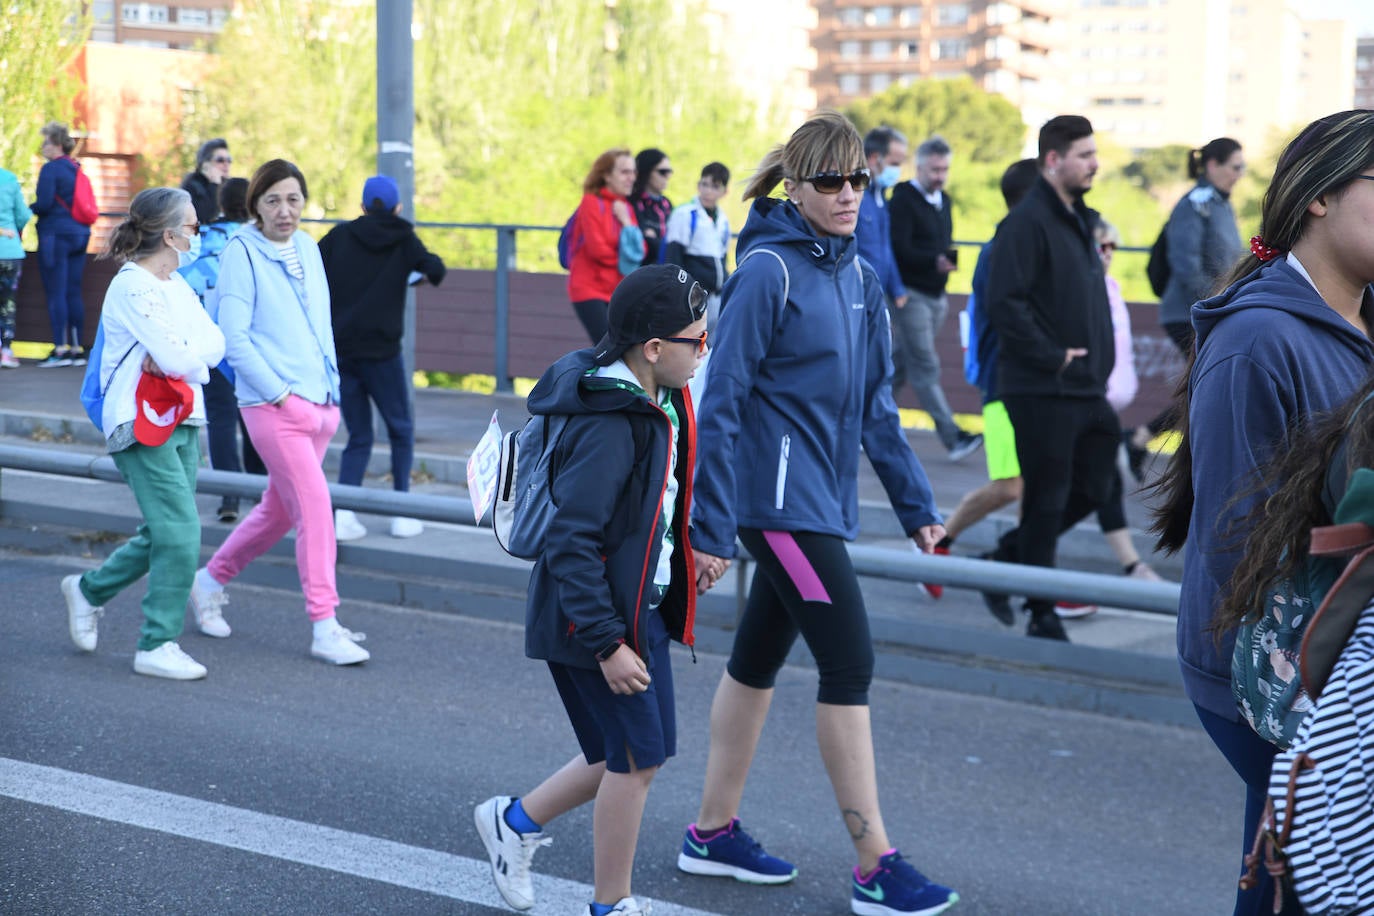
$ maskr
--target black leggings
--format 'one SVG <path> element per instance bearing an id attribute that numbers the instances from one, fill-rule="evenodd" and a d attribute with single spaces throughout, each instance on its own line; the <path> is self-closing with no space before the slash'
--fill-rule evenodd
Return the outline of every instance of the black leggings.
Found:
<path id="1" fill-rule="evenodd" d="M 819 676 L 818 703 L 854 706 L 867 705 L 874 664 L 874 655 L 865 604 L 844 541 L 837 536 L 803 532 L 764 531 L 742 528 L 737 534 L 757 564 L 744 613 L 739 624 L 727 670 L 733 679 L 753 689 L 770 689 L 799 633 L 816 660 Z"/>
<path id="2" fill-rule="evenodd" d="M 579 320 L 583 325 L 590 338 L 592 346 L 596 346 L 608 331 L 608 300 L 600 300 L 594 299 L 574 301 L 572 305 Z"/>

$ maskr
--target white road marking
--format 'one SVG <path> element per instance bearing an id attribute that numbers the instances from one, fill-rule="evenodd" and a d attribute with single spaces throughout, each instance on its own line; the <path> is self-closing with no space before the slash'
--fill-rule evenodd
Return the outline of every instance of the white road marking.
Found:
<path id="1" fill-rule="evenodd" d="M 493 886 L 488 862 L 249 810 L 154 790 L 66 770 L 0 757 L 0 795 L 49 807 L 359 877 L 502 910 L 508 910 Z M 535 874 L 534 881 L 538 903 L 531 914 L 584 913 L 593 893 L 589 884 Z M 709 912 L 653 900 L 654 916 L 720 916 Z"/>

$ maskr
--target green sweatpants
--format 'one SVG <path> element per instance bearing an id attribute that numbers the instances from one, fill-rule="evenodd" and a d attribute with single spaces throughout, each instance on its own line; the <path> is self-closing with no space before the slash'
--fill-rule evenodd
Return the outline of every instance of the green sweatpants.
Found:
<path id="1" fill-rule="evenodd" d="M 148 575 L 147 591 L 142 602 L 144 617 L 138 649 L 146 652 L 178 638 L 182 633 L 191 586 L 200 559 L 201 525 L 194 497 L 199 454 L 199 428 L 181 425 L 164 445 L 153 447 L 136 444 L 111 456 L 134 494 L 144 519 L 134 537 L 109 556 L 99 568 L 83 574 L 80 584 L 83 594 L 93 605 L 104 606 L 126 587 Z"/>

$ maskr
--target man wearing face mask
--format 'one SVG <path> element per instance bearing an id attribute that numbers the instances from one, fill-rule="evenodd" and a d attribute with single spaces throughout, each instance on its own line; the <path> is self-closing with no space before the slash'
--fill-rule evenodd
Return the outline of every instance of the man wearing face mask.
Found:
<path id="1" fill-rule="evenodd" d="M 874 178 L 862 196 L 855 235 L 859 254 L 871 264 L 882 281 L 890 309 L 903 307 L 908 299 L 892 253 L 889 210 L 885 192 L 899 182 L 901 165 L 907 153 L 907 143 L 904 135 L 892 128 L 881 126 L 868 132 L 863 142 L 869 173 Z"/>
<path id="2" fill-rule="evenodd" d="M 934 342 L 948 312 L 946 286 L 949 274 L 956 269 L 957 254 L 952 245 L 952 203 L 944 188 L 949 172 L 951 149 L 943 138 L 933 135 L 916 149 L 916 179 L 895 187 L 891 202 L 892 253 L 907 295 L 906 304 L 892 311 L 894 372 L 892 383 L 894 397 L 904 382 L 910 384 L 924 410 L 930 414 L 937 434 L 953 462 L 961 460 L 982 446 L 982 435 L 969 435 L 957 426 L 940 383 L 940 363 Z"/>

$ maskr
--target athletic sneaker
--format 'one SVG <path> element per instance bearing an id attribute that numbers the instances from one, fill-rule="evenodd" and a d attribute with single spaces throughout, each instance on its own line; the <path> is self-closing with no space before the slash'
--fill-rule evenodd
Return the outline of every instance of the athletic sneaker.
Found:
<path id="1" fill-rule="evenodd" d="M 745 883 L 774 885 L 786 883 L 796 878 L 797 870 L 792 864 L 766 853 L 760 844 L 743 830 L 738 818 L 732 818 L 728 827 L 709 840 L 702 840 L 694 823 L 688 827 L 677 863 L 679 869 L 690 874 L 731 877 Z"/>
<path id="2" fill-rule="evenodd" d="M 518 910 L 528 910 L 534 906 L 535 900 L 530 868 L 534 854 L 539 848 L 551 845 L 553 839 L 542 833 L 519 834 L 503 818 L 514 800 L 507 796 L 495 796 L 478 805 L 474 810 L 474 824 L 490 860 L 493 879 L 498 891 L 507 904 Z"/>
<path id="3" fill-rule="evenodd" d="M 223 608 L 229 601 L 227 591 L 212 580 L 208 584 L 204 581 L 209 578 L 208 571 L 203 568 L 194 577 L 188 600 L 198 628 L 205 635 L 217 638 L 224 638 L 230 636 L 232 631 L 223 617 Z"/>
<path id="4" fill-rule="evenodd" d="M 982 446 L 984 439 L 982 434 L 973 434 L 961 433 L 954 446 L 949 449 L 948 456 L 950 461 L 957 463 L 971 454 Z"/>
<path id="5" fill-rule="evenodd" d="M 342 542 L 361 539 L 367 535 L 367 529 L 358 519 L 355 513 L 350 510 L 340 509 L 335 511 L 336 541 Z"/>
<path id="6" fill-rule="evenodd" d="M 864 880 L 856 867 L 853 872 L 851 903 L 851 912 L 860 916 L 934 916 L 945 911 L 960 900 L 958 894 L 949 888 L 931 882 L 908 862 L 895 849 L 881 857 L 877 868 Z"/>
<path id="7" fill-rule="evenodd" d="M 606 916 L 649 916 L 651 911 L 648 903 L 641 904 L 633 897 L 625 897 L 618 901 Z M 594 913 L 595 909 L 589 905 L 589 913 Z"/>
<path id="8" fill-rule="evenodd" d="M 1040 616 L 1032 615 L 1027 625 L 1026 636 L 1069 642 L 1069 638 L 1057 614 L 1052 612 Z"/>
<path id="9" fill-rule="evenodd" d="M 1093 615 L 1099 610 L 1099 606 L 1095 604 L 1087 604 L 1061 601 L 1056 603 L 1055 608 L 1056 615 L 1061 619 L 1079 619 Z"/>
<path id="10" fill-rule="evenodd" d="M 21 364 L 9 347 L 0 348 L 0 368 L 11 369 L 19 368 Z"/>
<path id="11" fill-rule="evenodd" d="M 926 583 L 922 582 L 922 587 L 927 593 L 931 599 L 938 600 L 943 596 L 944 585 Z M 949 549 L 946 547 L 937 547 L 933 549 L 932 553 L 936 555 L 949 556 Z"/>
<path id="12" fill-rule="evenodd" d="M 70 636 L 77 648 L 84 652 L 91 652 L 96 649 L 98 637 L 98 620 L 104 608 L 91 605 L 80 589 L 80 575 L 70 575 L 62 579 L 60 589 L 66 602 L 68 610 Z"/>
<path id="13" fill-rule="evenodd" d="M 422 534 L 424 529 L 423 524 L 419 519 L 398 516 L 393 518 L 390 525 L 390 535 L 394 538 L 410 538 Z"/>
<path id="14" fill-rule="evenodd" d="M 87 363 L 87 358 L 85 350 L 80 347 L 74 347 L 69 350 L 69 356 L 72 366 L 85 366 Z"/>
<path id="15" fill-rule="evenodd" d="M 68 351 L 64 348 L 55 348 L 48 356 L 36 365 L 40 368 L 64 367 L 72 365 L 71 357 Z"/>
<path id="16" fill-rule="evenodd" d="M 156 677 L 178 680 L 194 680 L 206 677 L 207 669 L 184 652 L 176 642 L 167 642 L 153 650 L 136 652 L 133 668 L 136 673 Z"/>
<path id="17" fill-rule="evenodd" d="M 370 653 L 357 644 L 366 638 L 364 634 L 354 633 L 341 626 L 335 628 L 321 635 L 313 636 L 311 650 L 312 656 L 328 663 L 336 665 L 349 665 L 361 663 L 370 659 Z"/>
<path id="18" fill-rule="evenodd" d="M 1005 626 L 1010 627 L 1015 625 L 1015 615 L 1009 596 L 1001 593 L 981 592 L 982 597 L 990 613 L 1001 623 Z M 1001 561 L 994 550 L 979 555 L 978 559 Z"/>

